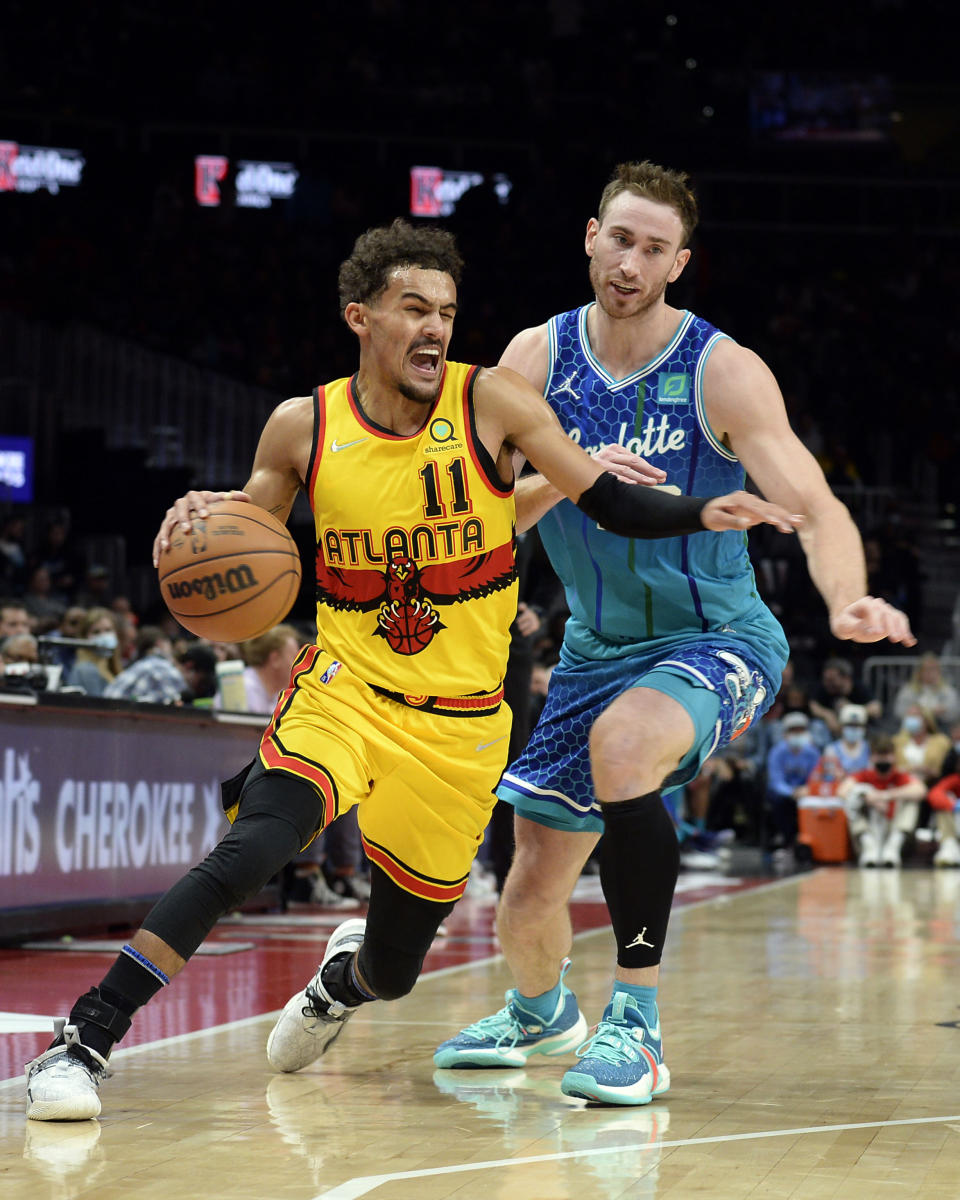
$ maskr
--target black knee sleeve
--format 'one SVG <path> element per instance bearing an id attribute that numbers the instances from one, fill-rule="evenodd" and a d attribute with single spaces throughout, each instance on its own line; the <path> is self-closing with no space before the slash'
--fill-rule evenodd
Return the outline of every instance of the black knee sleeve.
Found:
<path id="1" fill-rule="evenodd" d="M 371 892 L 364 942 L 357 957 L 359 973 L 370 989 L 382 1000 L 397 999 L 411 991 L 418 977 L 425 956 L 443 919 L 453 910 L 454 903 L 436 903 L 413 895 L 400 888 L 378 866 L 371 864 Z"/>
<path id="2" fill-rule="evenodd" d="M 323 801 L 309 784 L 285 773 L 265 771 L 259 761 L 247 775 L 241 794 L 237 819 L 214 850 L 166 893 L 148 915 L 142 927 L 160 938 L 185 960 L 191 956 L 221 917 L 259 892 L 304 846 L 323 819 Z"/>
<path id="3" fill-rule="evenodd" d="M 600 878 L 617 942 L 619 965 L 626 968 L 640 968 L 658 965 L 662 956 L 674 891 L 679 871 L 679 842 L 672 822 L 658 791 L 631 800 L 600 804 L 606 830 L 599 846 Z"/>

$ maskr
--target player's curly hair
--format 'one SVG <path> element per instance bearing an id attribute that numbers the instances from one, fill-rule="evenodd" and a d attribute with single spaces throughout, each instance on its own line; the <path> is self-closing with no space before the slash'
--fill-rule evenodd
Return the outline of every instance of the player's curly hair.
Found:
<path id="1" fill-rule="evenodd" d="M 698 204 L 694 193 L 689 184 L 689 176 L 683 172 L 671 170 L 645 160 L 641 162 L 625 162 L 617 165 L 601 196 L 597 220 L 602 224 L 605 214 L 615 197 L 625 191 L 671 206 L 676 210 L 683 226 L 683 246 L 688 245 L 699 220 Z"/>
<path id="2" fill-rule="evenodd" d="M 445 272 L 451 276 L 455 284 L 459 284 L 463 265 L 454 236 L 448 231 L 432 226 L 413 226 L 398 217 L 391 225 L 369 229 L 357 238 L 350 256 L 341 265 L 338 278 L 339 301 L 341 317 L 350 302 L 372 303 L 387 289 L 389 273 L 397 267 L 411 267 Z"/>

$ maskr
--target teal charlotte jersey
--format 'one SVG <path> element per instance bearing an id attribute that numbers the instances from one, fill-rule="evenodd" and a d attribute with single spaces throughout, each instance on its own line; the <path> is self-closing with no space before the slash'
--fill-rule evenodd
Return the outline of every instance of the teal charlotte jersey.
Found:
<path id="1" fill-rule="evenodd" d="M 781 626 L 757 594 L 745 533 L 733 531 L 647 541 L 626 539 L 603 530 L 565 499 L 540 520 L 539 531 L 553 567 L 564 586 L 571 615 L 564 642 L 585 658 L 612 658 L 708 632 L 748 643 L 775 691 L 789 650 Z M 709 496 L 743 488 L 745 469 L 710 427 L 703 407 L 702 380 L 707 358 L 724 333 L 687 311 L 668 345 L 656 358 L 623 380 L 611 377 L 592 353 L 587 332 L 588 306 L 552 317 L 548 325 L 549 371 L 544 394 L 570 438 L 591 452 L 608 443 L 619 443 L 667 473 L 666 487 L 684 494 Z"/>

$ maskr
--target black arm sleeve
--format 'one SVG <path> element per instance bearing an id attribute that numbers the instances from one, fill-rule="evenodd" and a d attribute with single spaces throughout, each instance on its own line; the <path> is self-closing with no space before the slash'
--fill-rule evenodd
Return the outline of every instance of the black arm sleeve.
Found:
<path id="1" fill-rule="evenodd" d="M 662 492 L 648 486 L 624 483 L 606 471 L 577 501 L 577 507 L 603 528 L 621 535 L 641 539 L 654 539 L 685 535 L 702 531 L 701 511 L 710 498 L 678 496 Z"/>

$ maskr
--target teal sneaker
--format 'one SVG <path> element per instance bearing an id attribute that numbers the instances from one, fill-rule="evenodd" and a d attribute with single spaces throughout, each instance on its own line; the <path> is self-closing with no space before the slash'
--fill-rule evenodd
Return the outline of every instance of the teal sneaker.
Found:
<path id="1" fill-rule="evenodd" d="M 555 1012 L 548 1023 L 519 1004 L 517 989 L 510 989 L 505 996 L 507 1003 L 499 1012 L 470 1025 L 438 1047 L 432 1059 L 437 1068 L 486 1068 L 523 1067 L 533 1055 L 557 1056 L 575 1050 L 589 1031 L 586 1022 L 579 1009 L 575 995 L 562 982 L 562 978 L 570 964 L 566 961 L 561 973 L 561 993 Z"/>
<path id="2" fill-rule="evenodd" d="M 566 1072 L 561 1082 L 561 1091 L 566 1095 L 600 1103 L 619 1105 L 643 1105 L 670 1089 L 670 1073 L 663 1060 L 659 1013 L 654 1029 L 647 1025 L 633 997 L 624 992 L 615 992 L 594 1035 L 577 1050 L 580 1063 Z"/>

